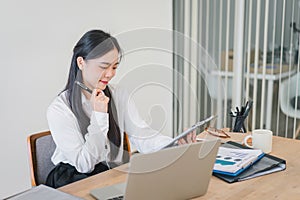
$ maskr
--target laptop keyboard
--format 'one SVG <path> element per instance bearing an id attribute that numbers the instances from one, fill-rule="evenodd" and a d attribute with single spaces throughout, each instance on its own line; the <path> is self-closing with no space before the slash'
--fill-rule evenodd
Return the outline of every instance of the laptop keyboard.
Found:
<path id="1" fill-rule="evenodd" d="M 115 197 L 108 199 L 109 200 L 123 200 L 124 198 L 124 196 L 122 194 L 121 196 Z"/>

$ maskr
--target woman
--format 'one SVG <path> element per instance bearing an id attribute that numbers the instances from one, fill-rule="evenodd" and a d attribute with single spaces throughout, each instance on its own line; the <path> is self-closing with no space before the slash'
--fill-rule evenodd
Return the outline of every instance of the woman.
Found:
<path id="1" fill-rule="evenodd" d="M 109 85 L 110 80 L 115 76 L 121 57 L 121 49 L 116 39 L 109 34 L 99 30 L 91 30 L 84 34 L 73 49 L 73 55 L 70 68 L 68 81 L 64 90 L 56 97 L 47 110 L 47 116 L 49 127 L 56 145 L 56 149 L 52 157 L 52 161 L 56 166 L 48 175 L 46 184 L 52 187 L 56 188 L 104 171 L 128 161 L 124 148 L 124 133 L 126 132 L 129 136 L 130 142 L 135 145 L 138 151 L 142 153 L 146 153 L 155 151 L 172 139 L 162 135 L 148 127 L 146 123 L 140 118 L 134 104 L 131 101 L 127 93 L 123 89 Z M 195 134 L 190 134 L 186 140 L 179 141 L 180 145 L 187 142 L 195 142 Z M 92 91 L 83 90 L 79 83 L 82 83 L 86 87 L 92 89 Z"/>

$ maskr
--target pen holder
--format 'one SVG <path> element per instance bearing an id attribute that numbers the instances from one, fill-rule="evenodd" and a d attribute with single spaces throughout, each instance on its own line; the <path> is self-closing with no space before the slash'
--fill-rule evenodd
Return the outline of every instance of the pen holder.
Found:
<path id="1" fill-rule="evenodd" d="M 245 127 L 244 122 L 246 118 L 247 117 L 241 116 L 231 116 L 230 114 L 230 123 L 231 127 L 230 128 L 231 132 L 237 132 L 246 133 L 247 131 Z"/>

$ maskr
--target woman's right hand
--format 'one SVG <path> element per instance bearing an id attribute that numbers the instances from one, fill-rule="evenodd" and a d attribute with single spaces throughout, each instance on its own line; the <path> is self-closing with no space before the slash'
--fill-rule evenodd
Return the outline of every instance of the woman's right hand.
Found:
<path id="1" fill-rule="evenodd" d="M 197 142 L 196 137 L 196 132 L 195 130 L 187 134 L 187 136 L 178 140 L 178 144 L 181 145 L 190 143 L 194 143 Z"/>
<path id="2" fill-rule="evenodd" d="M 108 111 L 108 105 L 110 98 L 106 96 L 105 95 L 103 91 L 99 89 L 94 89 L 91 95 L 91 97 L 90 99 L 92 107 L 94 111 L 107 113 Z"/>

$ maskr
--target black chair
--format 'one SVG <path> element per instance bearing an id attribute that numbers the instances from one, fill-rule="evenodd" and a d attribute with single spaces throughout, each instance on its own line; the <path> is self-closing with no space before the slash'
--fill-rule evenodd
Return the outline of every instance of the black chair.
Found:
<path id="1" fill-rule="evenodd" d="M 45 184 L 46 180 L 47 177 L 49 173 L 55 166 L 52 162 L 51 160 L 51 156 L 52 156 L 56 146 L 51 135 L 51 131 L 47 131 L 43 132 L 37 133 L 31 135 L 27 137 L 27 140 L 29 152 L 29 160 L 31 176 L 31 182 L 32 186 L 36 186 L 40 184 Z"/>

